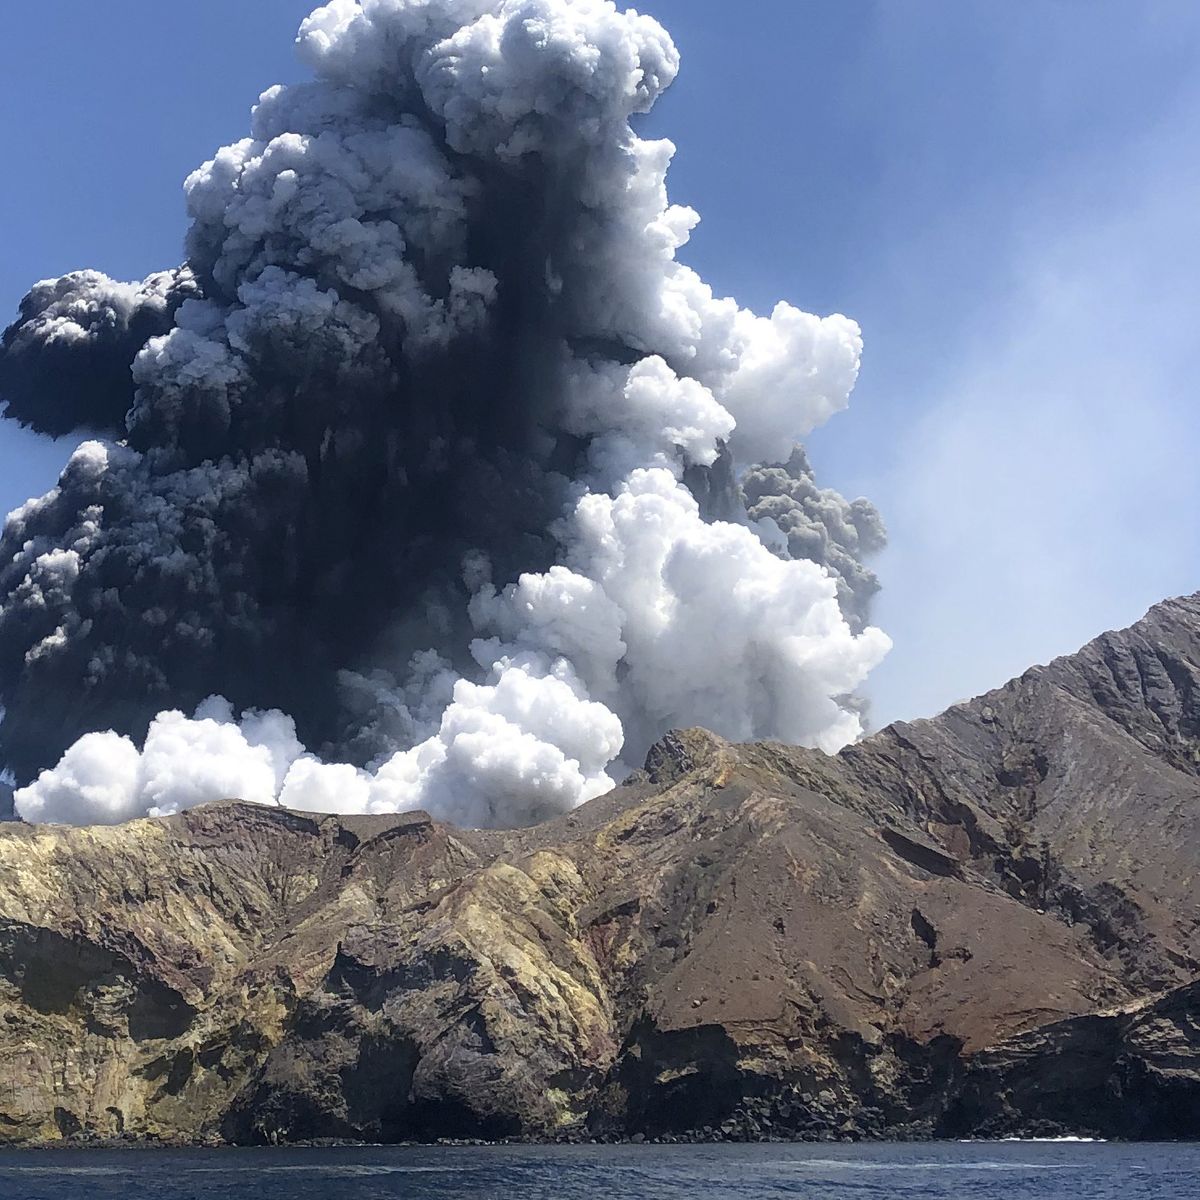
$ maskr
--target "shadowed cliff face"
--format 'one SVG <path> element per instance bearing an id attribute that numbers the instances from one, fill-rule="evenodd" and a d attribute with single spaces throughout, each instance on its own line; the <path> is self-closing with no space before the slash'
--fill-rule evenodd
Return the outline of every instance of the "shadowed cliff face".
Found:
<path id="1" fill-rule="evenodd" d="M 505 833 L 460 832 L 424 817 L 320 818 L 230 803 L 105 830 L 8 826 L 0 839 L 0 1141 L 35 1142 L 87 1136 L 278 1141 L 313 1138 L 645 1136 L 850 1136 L 1092 1131 L 1112 1136 L 1200 1136 L 1200 902 L 1194 892 L 1200 842 L 1200 596 L 1159 605 L 1144 621 L 930 721 L 896 725 L 835 758 L 778 744 L 734 746 L 700 730 L 669 735 L 624 787 L 546 826 Z"/>

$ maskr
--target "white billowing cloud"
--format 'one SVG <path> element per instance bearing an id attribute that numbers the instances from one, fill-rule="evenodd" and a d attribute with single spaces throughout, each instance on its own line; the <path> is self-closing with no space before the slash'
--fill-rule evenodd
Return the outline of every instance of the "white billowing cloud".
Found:
<path id="1" fill-rule="evenodd" d="M 236 723 L 227 702 L 217 696 L 205 702 L 191 719 L 178 712 L 163 713 L 152 723 L 141 754 L 130 739 L 110 732 L 87 735 L 70 748 L 58 766 L 14 794 L 17 811 L 25 820 L 64 823 L 117 823 L 143 815 L 164 816 L 225 798 L 319 813 L 387 813 L 423 808 L 460 825 L 531 824 L 609 790 L 614 781 L 605 771 L 620 753 L 624 735 L 618 718 L 601 704 L 588 700 L 569 663 L 530 656 L 495 663 L 490 684 L 458 682 L 435 735 L 368 772 L 346 764 L 321 762 L 296 740 L 293 721 L 281 713 L 248 712 Z"/>
<path id="2" fill-rule="evenodd" d="M 797 442 L 847 406 L 859 373 L 863 344 L 859 325 L 842 315 L 818 317 L 781 302 L 767 319 L 741 307 L 732 299 L 715 297 L 710 287 L 691 269 L 673 260 L 675 250 L 685 242 L 696 214 L 665 208 L 646 226 L 638 262 L 622 266 L 625 271 L 647 274 L 656 266 L 652 251 L 656 230 L 671 228 L 676 238 L 663 238 L 664 263 L 659 265 L 652 287 L 653 325 L 670 361 L 709 387 L 716 401 L 730 413 L 738 426 L 729 443 L 736 457 L 744 463 L 785 463 Z M 661 161 L 651 160 L 654 172 L 665 172 L 671 156 L 667 153 Z"/>
<path id="3" fill-rule="evenodd" d="M 32 787 L 14 792 L 15 811 L 26 821 L 74 824 L 115 824 L 147 814 L 148 808 L 142 805 L 138 786 L 141 762 L 139 751 L 130 739 L 110 732 L 86 734 L 69 748 L 57 766 L 42 773 Z"/>
<path id="4" fill-rule="evenodd" d="M 247 713 L 241 726 L 234 723 L 228 705 L 216 697 L 201 706 L 193 720 L 176 711 L 162 713 L 152 722 L 141 753 L 130 739 L 111 732 L 88 734 L 69 749 L 56 768 L 42 773 L 32 786 L 15 792 L 16 811 L 26 820 L 65 823 L 115 823 L 146 815 L 169 815 L 212 801 L 237 798 L 253 803 L 274 804 L 283 774 L 303 749 L 296 740 L 293 721 L 281 713 Z"/>
<path id="5" fill-rule="evenodd" d="M 592 493 L 581 499 L 571 520 L 567 564 L 544 575 L 527 575 L 501 595 L 481 593 L 472 609 L 479 624 L 496 628 L 504 650 L 550 647 L 576 665 L 589 693 L 618 712 L 636 757 L 665 729 L 692 724 L 707 725 L 735 738 L 767 737 L 836 750 L 861 734 L 860 717 L 837 702 L 858 687 L 891 647 L 888 638 L 875 628 L 853 636 L 838 605 L 836 582 L 814 562 L 780 560 L 746 526 L 702 521 L 696 501 L 668 470 L 635 470 L 614 494 Z M 496 644 L 484 643 L 475 653 L 496 653 Z"/>
<path id="6" fill-rule="evenodd" d="M 638 467 L 654 464 L 676 470 L 683 464 L 711 465 L 717 458 L 719 443 L 727 441 L 736 426 L 732 415 L 716 401 L 709 389 L 691 377 L 680 378 L 663 358 L 651 355 L 627 369 L 612 363 L 574 362 L 568 371 L 566 387 L 566 426 L 571 433 L 594 436 L 590 455 L 598 484 L 612 486 Z"/>
<path id="7" fill-rule="evenodd" d="M 736 367 L 718 395 L 738 422 L 732 448 L 743 462 L 786 462 L 795 444 L 846 406 L 858 374 L 862 350 L 862 338 L 856 323 L 838 315 L 822 319 L 780 302 L 768 320 L 741 310 L 734 326 L 740 352 Z"/>
<path id="8" fill-rule="evenodd" d="M 619 720 L 604 706 L 588 699 L 569 663 L 530 655 L 495 662 L 490 683 L 479 685 L 460 680 L 435 737 L 393 758 L 379 770 L 373 790 L 373 809 L 387 812 L 420 806 L 452 821 L 467 825 L 530 824 L 566 810 L 608 790 L 613 784 L 605 769 L 619 755 L 624 737 Z"/>
<path id="9" fill-rule="evenodd" d="M 285 807 L 302 811 L 345 814 L 372 812 L 371 780 L 367 774 L 348 764 L 328 764 L 311 757 L 304 757 L 294 763 L 287 775 L 280 793 L 279 803 Z"/>
<path id="10" fill-rule="evenodd" d="M 179 713 L 163 713 L 151 725 L 142 754 L 138 782 L 138 803 L 155 815 L 167 815 L 214 799 L 241 797 L 252 803 L 272 803 L 275 797 L 276 775 L 270 751 L 265 747 L 252 745 L 237 726 L 207 719 L 189 721 Z"/>
<path id="11" fill-rule="evenodd" d="M 263 787 L 262 791 L 276 794 L 281 790 L 293 764 L 305 754 L 305 749 L 297 738 L 295 724 L 291 718 L 277 711 L 246 711 L 236 723 L 232 706 L 223 697 L 211 697 L 196 708 L 195 722 L 212 722 L 218 725 L 222 734 L 232 737 L 232 727 L 237 724 L 237 731 L 258 760 L 269 766 L 273 779 L 273 790 Z M 202 749 L 215 748 L 215 743 L 211 742 Z M 240 748 L 233 742 L 232 747 L 236 755 Z M 235 791 L 230 795 L 241 795 Z"/>
<path id="12" fill-rule="evenodd" d="M 422 89 L 431 109 L 446 121 L 447 141 L 458 153 L 494 153 L 501 159 L 515 160 L 530 152 L 558 151 L 564 144 L 560 129 L 571 127 L 571 147 L 611 143 L 612 126 L 649 109 L 678 73 L 679 56 L 668 35 L 655 20 L 632 11 L 620 15 L 608 0 L 509 0 L 461 27 L 431 48 L 420 74 Z"/>

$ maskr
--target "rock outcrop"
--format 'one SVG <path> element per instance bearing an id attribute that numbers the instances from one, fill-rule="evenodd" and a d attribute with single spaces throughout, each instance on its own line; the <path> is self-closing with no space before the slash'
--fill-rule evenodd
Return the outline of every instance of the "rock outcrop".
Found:
<path id="1" fill-rule="evenodd" d="M 1109 1136 L 1200 1137 L 1200 595 L 1158 606 L 1140 623 L 932 720 L 893 726 L 836 757 L 776 744 L 735 746 L 701 730 L 671 734 L 624 786 L 564 818 L 527 831 L 480 832 L 451 829 L 424 817 L 317 817 L 230 803 L 115 828 L 4 827 L 0 834 L 0 1143 L 96 1138 L 274 1142 L 307 1139 L 948 1136 L 1094 1132 Z"/>

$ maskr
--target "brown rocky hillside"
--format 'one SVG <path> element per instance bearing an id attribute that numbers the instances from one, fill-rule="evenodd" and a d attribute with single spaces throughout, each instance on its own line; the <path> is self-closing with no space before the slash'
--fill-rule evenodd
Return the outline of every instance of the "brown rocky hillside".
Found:
<path id="1" fill-rule="evenodd" d="M 318 1138 L 911 1136 L 1075 1132 L 1134 1137 L 1200 1137 L 1200 594 L 1159 605 L 1142 621 L 933 720 L 893 726 L 836 757 L 778 745 L 733 746 L 701 730 L 673 734 L 652 751 L 644 773 L 568 817 L 531 830 L 491 834 L 450 829 L 419 814 L 385 818 L 319 818 L 232 803 L 110 829 L 4 826 L 0 833 L 0 1143 L 89 1137 L 270 1141 Z"/>

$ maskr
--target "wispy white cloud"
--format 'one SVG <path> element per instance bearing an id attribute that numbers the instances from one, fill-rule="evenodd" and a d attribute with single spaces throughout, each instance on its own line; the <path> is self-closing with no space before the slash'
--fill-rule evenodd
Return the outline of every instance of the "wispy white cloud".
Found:
<path id="1" fill-rule="evenodd" d="M 930 348 L 940 358 L 935 391 L 923 416 L 900 438 L 887 479 L 879 481 L 894 540 L 886 562 L 882 620 L 898 647 L 874 681 L 878 719 L 930 714 L 955 700 L 997 685 L 1032 664 L 1071 650 L 1106 628 L 1132 622 L 1157 599 L 1200 588 L 1200 424 L 1194 390 L 1200 367 L 1200 178 L 1191 148 L 1200 124 L 1200 103 L 1186 97 L 1163 123 L 1079 168 L 1045 179 L 1015 215 L 1004 298 L 976 308 L 964 338 Z"/>

